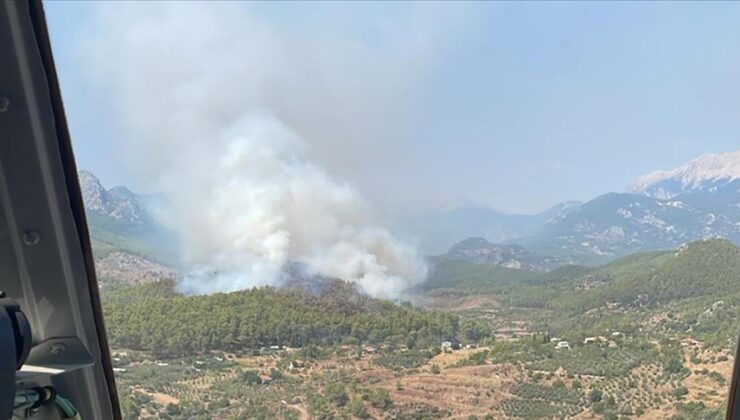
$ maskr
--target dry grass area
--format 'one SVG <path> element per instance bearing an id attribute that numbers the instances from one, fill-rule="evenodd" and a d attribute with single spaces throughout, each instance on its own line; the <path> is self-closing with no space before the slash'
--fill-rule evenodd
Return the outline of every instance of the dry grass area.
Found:
<path id="1" fill-rule="evenodd" d="M 691 358 L 687 356 L 687 365 L 691 370 L 691 374 L 683 381 L 685 386 L 689 389 L 689 393 L 686 398 L 689 401 L 701 402 L 710 407 L 721 407 L 726 404 L 727 392 L 728 387 L 731 380 L 734 361 L 733 355 L 726 351 L 718 352 L 704 349 L 700 349 L 696 357 L 703 363 L 698 364 L 694 364 L 688 361 Z M 712 372 L 716 372 L 725 381 L 723 383 L 714 378 Z"/>
<path id="2" fill-rule="evenodd" d="M 173 396 L 164 393 L 158 392 L 153 392 L 145 390 L 141 388 L 133 388 L 134 392 L 140 393 L 148 396 L 158 404 L 163 405 L 161 406 L 166 406 L 171 403 L 174 404 L 179 404 L 180 400 Z"/>
<path id="3" fill-rule="evenodd" d="M 483 308 L 495 308 L 499 306 L 496 295 L 461 295 L 452 293 L 450 294 L 439 294 L 424 297 L 424 306 L 436 308 L 453 312 L 464 312 L 472 310 L 477 310 Z"/>
<path id="4" fill-rule="evenodd" d="M 521 371 L 508 365 L 482 365 L 456 368 L 443 368 L 439 374 L 424 372 L 382 382 L 377 385 L 387 390 L 396 404 L 408 404 L 419 403 L 431 405 L 452 412 L 454 418 L 466 418 L 470 415 L 483 416 L 494 411 L 494 407 L 503 400 L 512 396 L 508 392 L 515 383 L 524 379 Z"/>
<path id="5" fill-rule="evenodd" d="M 469 349 L 463 349 L 452 352 L 443 352 L 433 357 L 427 367 L 427 371 L 431 366 L 431 364 L 435 364 L 441 367 L 447 367 L 466 359 L 472 354 L 482 351 L 486 351 L 490 349 L 487 347 L 479 347 L 481 348 Z"/>

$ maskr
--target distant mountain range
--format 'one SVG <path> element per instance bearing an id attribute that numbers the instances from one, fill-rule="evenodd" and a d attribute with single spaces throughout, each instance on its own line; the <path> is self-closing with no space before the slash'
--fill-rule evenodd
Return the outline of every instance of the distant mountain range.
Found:
<path id="1" fill-rule="evenodd" d="M 453 243 L 469 237 L 480 237 L 494 243 L 502 243 L 513 242 L 536 234 L 544 224 L 564 217 L 579 208 L 582 203 L 577 201 L 567 201 L 556 205 L 546 211 L 532 215 L 510 214 L 496 210 L 486 206 L 470 202 L 462 202 L 450 209 L 409 223 L 421 238 L 426 251 L 433 254 L 438 254 L 447 250 Z"/>
<path id="2" fill-rule="evenodd" d="M 464 261 L 479 264 L 485 264 L 508 268 L 539 272 L 543 272 L 561 265 L 560 261 L 553 258 L 538 255 L 518 245 L 512 244 L 494 244 L 483 238 L 477 237 L 471 237 L 452 246 L 449 251 L 436 258 L 443 260 Z"/>
<path id="3" fill-rule="evenodd" d="M 440 234 L 446 235 L 450 242 L 468 237 L 480 237 L 492 242 L 508 245 L 517 244 L 539 255 L 547 255 L 571 262 L 586 263 L 598 263 L 639 251 L 674 248 L 684 243 L 706 238 L 723 238 L 740 244 L 740 151 L 723 154 L 712 154 L 701 156 L 676 169 L 655 172 L 640 178 L 628 187 L 626 193 L 607 193 L 584 203 L 568 202 L 537 215 L 511 215 L 472 205 L 463 205 L 440 215 L 429 225 L 432 230 L 437 226 L 444 226 L 444 230 L 431 232 L 435 242 L 441 243 Z M 489 245 L 484 245 L 479 251 L 467 250 L 468 254 L 485 253 Z M 514 264 L 510 261 L 496 264 L 502 266 Z M 523 268 L 528 265 L 522 261 Z"/>
<path id="4" fill-rule="evenodd" d="M 675 169 L 667 171 L 657 171 L 641 177 L 627 188 L 627 192 L 644 195 L 659 199 L 670 199 L 685 193 L 695 193 L 699 192 L 710 193 L 714 195 L 733 195 L 737 198 L 740 187 L 740 150 L 722 154 L 705 154 Z"/>
<path id="5" fill-rule="evenodd" d="M 740 151 L 705 155 L 673 170 L 655 172 L 639 178 L 622 193 L 607 193 L 586 202 L 564 202 L 536 215 L 508 214 L 467 202 L 433 217 L 418 220 L 416 228 L 428 249 L 444 258 L 533 271 L 549 270 L 563 264 L 597 264 L 635 252 L 675 248 L 684 243 L 702 239 L 721 238 L 740 244 Z M 101 259 L 116 251 L 143 258 L 166 269 L 177 265 L 176 235 L 160 225 L 152 215 L 161 201 L 161 197 L 135 194 L 124 187 L 104 188 L 96 176 L 82 170 L 79 175 L 93 242 Z M 131 258 L 118 256 L 107 260 L 131 262 Z M 117 266 L 106 272 L 120 272 Z"/>

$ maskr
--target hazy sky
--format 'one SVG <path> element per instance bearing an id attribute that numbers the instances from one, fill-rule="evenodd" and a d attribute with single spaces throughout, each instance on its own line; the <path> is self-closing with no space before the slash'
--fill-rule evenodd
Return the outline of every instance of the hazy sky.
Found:
<path id="1" fill-rule="evenodd" d="M 607 191 L 620 191 L 637 176 L 654 170 L 671 168 L 703 153 L 740 149 L 740 3 L 607 3 L 455 3 L 450 4 L 288 3 L 243 5 L 246 26 L 263 28 L 260 40 L 234 33 L 233 43 L 280 43 L 279 55 L 269 74 L 260 76 L 274 86 L 266 103 L 307 141 L 312 159 L 334 176 L 352 184 L 377 207 L 391 212 L 436 208 L 464 199 L 512 212 L 536 212 L 563 200 L 585 200 Z M 89 56 L 88 44 L 106 31 L 105 27 L 127 4 L 58 2 L 45 5 L 78 165 L 99 175 L 106 185 L 127 184 L 140 191 L 150 189 L 132 157 L 123 158 L 127 133 L 118 129 L 120 109 L 111 106 L 111 94 L 99 80 L 107 74 Z M 147 7 L 125 13 L 132 35 L 137 33 L 136 13 L 148 13 Z M 146 71 L 132 64 L 131 72 Z M 284 73 L 286 87 L 279 83 Z"/>

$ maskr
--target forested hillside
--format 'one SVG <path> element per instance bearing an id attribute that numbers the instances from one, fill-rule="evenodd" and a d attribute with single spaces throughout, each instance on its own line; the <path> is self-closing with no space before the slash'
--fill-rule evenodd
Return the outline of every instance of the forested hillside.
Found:
<path id="1" fill-rule="evenodd" d="M 513 311 L 528 319 L 532 329 L 560 333 L 564 331 L 577 332 L 579 336 L 588 336 L 612 327 L 624 330 L 641 328 L 653 318 L 661 319 L 659 327 L 669 332 L 688 334 L 696 338 L 725 346 L 736 339 L 735 334 L 740 318 L 740 248 L 725 240 L 706 240 L 685 245 L 677 250 L 634 254 L 598 267 L 564 266 L 549 273 L 536 273 L 457 261 L 437 260 L 424 292 L 434 296 L 474 296 L 487 295 L 509 311 Z"/>
<path id="2" fill-rule="evenodd" d="M 740 285 L 740 248 L 725 240 L 708 240 L 691 243 L 673 251 L 650 252 L 631 255 L 595 268 L 568 265 L 546 273 L 539 273 L 460 261 L 436 260 L 430 278 L 422 287 L 426 290 L 444 289 L 462 293 L 476 294 L 483 293 L 510 293 L 516 296 L 528 287 L 537 287 L 541 293 L 558 292 L 547 305 L 555 308 L 583 310 L 609 302 L 629 304 L 639 298 L 642 305 L 658 304 L 687 298 L 703 296 L 720 296 L 737 292 Z"/>
<path id="3" fill-rule="evenodd" d="M 124 288 L 104 294 L 105 317 L 110 341 L 113 346 L 149 351 L 158 356 L 178 356 L 213 350 L 243 351 L 271 345 L 301 347 L 311 344 L 321 345 L 375 343 L 389 343 L 414 347 L 437 347 L 441 341 L 458 339 L 476 341 L 490 335 L 490 329 L 477 321 L 461 321 L 456 315 L 371 298 L 361 294 L 350 284 L 334 280 L 315 294 L 299 288 L 275 288 L 267 287 L 226 294 L 221 293 L 207 296 L 183 296 L 174 292 L 170 282 Z"/>
<path id="4" fill-rule="evenodd" d="M 560 297 L 552 303 L 554 308 L 581 310 L 609 302 L 615 302 L 645 306 L 664 304 L 689 298 L 706 297 L 720 298 L 740 292 L 740 248 L 727 241 L 712 240 L 696 242 L 675 251 L 659 253 L 639 254 L 594 270 L 585 276 L 575 280 L 575 284 L 591 279 L 603 283 L 602 287 L 597 287 L 578 293 Z"/>
<path id="5" fill-rule="evenodd" d="M 416 290 L 416 298 L 438 310 L 370 298 L 343 281 L 297 276 L 279 288 L 266 287 L 225 294 L 186 296 L 177 293 L 172 280 L 133 286 L 108 284 L 102 293 L 110 343 L 118 352 L 119 384 L 127 391 L 128 413 L 133 420 L 142 411 L 167 414 L 172 418 L 207 418 L 296 416 L 301 413 L 318 418 L 434 418 L 456 414 L 492 418 L 546 418 L 551 415 L 572 416 L 577 414 L 682 419 L 720 419 L 740 310 L 740 249 L 727 241 L 715 240 L 692 243 L 677 250 L 635 254 L 598 267 L 568 265 L 545 273 L 439 258 L 433 259 L 431 278 Z M 452 406 L 439 395 L 447 395 L 458 404 Z"/>

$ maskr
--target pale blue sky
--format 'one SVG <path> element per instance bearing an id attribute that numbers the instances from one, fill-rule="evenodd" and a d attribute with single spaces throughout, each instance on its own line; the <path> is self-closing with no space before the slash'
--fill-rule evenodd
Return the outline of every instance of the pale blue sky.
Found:
<path id="1" fill-rule="evenodd" d="M 363 193 L 386 209 L 436 208 L 463 198 L 506 211 L 534 213 L 563 200 L 585 200 L 609 191 L 620 191 L 636 177 L 652 170 L 671 168 L 703 153 L 730 151 L 740 147 L 740 3 L 533 2 L 452 4 L 290 3 L 244 5 L 277 32 L 292 31 L 366 45 L 380 50 L 434 33 L 429 68 L 413 90 L 417 96 L 396 138 L 380 140 L 378 156 L 388 158 L 372 164 L 355 164 L 352 151 L 317 158 L 329 171 L 356 184 Z M 99 9 L 109 5 L 56 1 L 45 5 L 78 163 L 98 174 L 107 185 L 126 183 L 143 190 L 147 187 L 131 174 L 137 170 L 119 160 L 117 144 L 127 141 L 115 129 L 116 116 L 103 92 L 90 81 L 81 46 L 92 36 Z"/>

